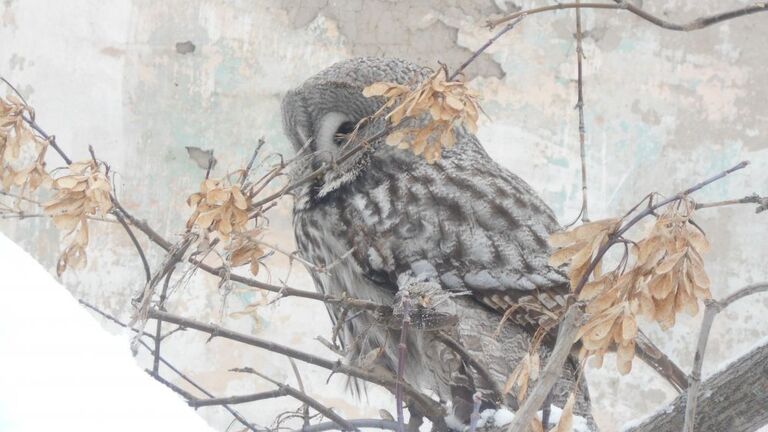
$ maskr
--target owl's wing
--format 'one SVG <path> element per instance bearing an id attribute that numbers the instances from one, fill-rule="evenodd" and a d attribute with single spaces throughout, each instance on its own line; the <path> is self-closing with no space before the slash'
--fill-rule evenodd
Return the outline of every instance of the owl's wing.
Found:
<path id="1" fill-rule="evenodd" d="M 386 279 L 394 286 L 403 275 L 436 279 L 445 290 L 468 293 L 484 304 L 503 313 L 513 308 L 520 309 L 509 315 L 516 321 L 536 325 L 559 311 L 564 305 L 568 287 L 568 279 L 562 270 L 548 265 L 550 250 L 547 241 L 549 234 L 560 228 L 551 210 L 523 180 L 497 164 L 487 155 L 473 136 L 467 134 L 467 141 L 458 149 L 444 153 L 444 158 L 433 164 L 405 162 L 406 156 L 388 156 L 371 162 L 373 166 L 365 180 L 354 188 L 349 211 L 356 213 L 359 224 L 351 227 L 350 234 L 357 237 L 353 242 L 357 247 L 355 254 L 358 264 L 370 274 Z M 393 148 L 392 152 L 408 153 Z"/>

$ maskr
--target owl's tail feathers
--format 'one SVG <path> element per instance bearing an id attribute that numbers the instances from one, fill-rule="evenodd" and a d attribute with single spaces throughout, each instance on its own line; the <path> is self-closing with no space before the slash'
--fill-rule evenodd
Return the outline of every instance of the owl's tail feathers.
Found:
<path id="1" fill-rule="evenodd" d="M 636 355 L 670 383 L 677 391 L 681 393 L 687 389 L 689 385 L 689 380 L 688 375 L 684 372 L 661 351 L 642 331 L 638 331 L 636 342 Z"/>

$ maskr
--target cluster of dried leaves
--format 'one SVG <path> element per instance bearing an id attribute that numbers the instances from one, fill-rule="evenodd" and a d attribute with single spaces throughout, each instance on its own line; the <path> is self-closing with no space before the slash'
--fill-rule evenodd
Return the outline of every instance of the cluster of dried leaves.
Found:
<path id="1" fill-rule="evenodd" d="M 433 163 L 440 158 L 443 148 L 451 149 L 456 141 L 454 127 L 462 124 L 472 133 L 476 133 L 479 108 L 476 95 L 462 81 L 447 81 L 445 70 L 441 69 L 433 74 L 414 89 L 397 83 L 383 82 L 374 83 L 363 90 L 363 95 L 367 97 L 382 96 L 386 101 L 380 112 L 391 109 L 386 117 L 393 126 L 399 125 L 408 119 L 417 119 L 426 121 L 425 125 L 414 122 L 404 123 L 402 127 L 390 133 L 386 139 L 387 144 L 404 149 L 410 149 L 414 154 L 423 156 L 428 163 Z"/>
<path id="2" fill-rule="evenodd" d="M 200 191 L 191 195 L 187 200 L 187 204 L 195 209 L 187 222 L 187 230 L 196 228 L 202 232 L 201 238 L 208 244 L 213 244 L 208 240 L 210 233 L 217 238 L 217 243 L 223 243 L 227 253 L 229 266 L 236 267 L 249 264 L 251 274 L 256 275 L 259 271 L 259 259 L 266 255 L 259 241 L 262 230 L 258 227 L 249 227 L 249 221 L 256 219 L 251 217 L 252 209 L 252 204 L 248 194 L 243 192 L 240 185 L 231 183 L 226 179 L 206 179 L 201 183 Z"/>
<path id="3" fill-rule="evenodd" d="M 628 249 L 614 270 L 603 273 L 598 264 L 579 294 L 579 300 L 587 301 L 586 311 L 591 318 L 580 330 L 584 356 L 594 356 L 596 365 L 601 365 L 604 353 L 615 348 L 617 353 L 617 369 L 624 374 L 630 372 L 635 350 L 635 341 L 638 331 L 637 318 L 641 316 L 656 322 L 664 329 L 673 327 L 677 313 L 685 312 L 693 316 L 698 313 L 700 300 L 710 298 L 709 283 L 701 256 L 710 248 L 705 235 L 690 221 L 694 207 L 691 201 L 683 199 L 668 207 L 664 214 L 658 216 L 650 232 L 642 239 L 636 242 L 624 241 Z M 550 263 L 556 266 L 569 263 L 569 275 L 572 287 L 576 287 L 587 271 L 598 250 L 609 242 L 621 223 L 621 219 L 608 219 L 585 224 L 569 231 L 554 233 L 548 241 L 556 249 L 550 257 Z"/>
<path id="4" fill-rule="evenodd" d="M 69 173 L 53 181 L 53 188 L 56 192 L 54 198 L 43 205 L 44 213 L 52 217 L 54 224 L 72 240 L 62 253 L 57 264 L 57 272 L 60 276 L 69 267 L 79 269 L 84 267 L 87 261 L 86 250 L 89 240 L 88 217 L 104 217 L 112 208 L 112 203 L 110 195 L 111 186 L 106 173 L 106 168 L 92 160 L 80 162 L 72 163 L 68 168 Z"/>
<path id="5" fill-rule="evenodd" d="M 86 249 L 89 240 L 87 219 L 94 216 L 103 217 L 111 210 L 112 206 L 110 195 L 111 187 L 105 171 L 95 161 L 89 161 L 74 163 L 67 167 L 68 173 L 54 180 L 47 171 L 44 159 L 50 143 L 32 130 L 28 122 L 34 119 L 34 110 L 14 95 L 10 95 L 6 98 L 0 98 L 0 174 L 3 189 L 8 190 L 13 187 L 20 188 L 20 196 L 36 191 L 40 186 L 51 187 L 56 193 L 54 198 L 42 205 L 45 214 L 51 216 L 55 225 L 71 240 L 60 256 L 57 265 L 57 272 L 60 276 L 67 268 L 83 268 L 87 262 Z"/>
<path id="6" fill-rule="evenodd" d="M 29 118 L 34 118 L 34 111 L 14 95 L 10 95 L 6 98 L 0 98 L 0 179 L 3 189 L 7 191 L 14 186 L 20 188 L 21 194 L 34 191 L 43 184 L 50 184 L 50 177 L 46 171 L 44 159 L 49 143 L 33 132 L 24 120 L 24 114 Z"/>

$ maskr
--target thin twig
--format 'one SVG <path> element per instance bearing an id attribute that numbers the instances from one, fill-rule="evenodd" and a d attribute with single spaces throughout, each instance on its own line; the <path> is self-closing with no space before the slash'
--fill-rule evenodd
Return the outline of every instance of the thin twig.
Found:
<path id="1" fill-rule="evenodd" d="M 265 140 L 262 136 L 258 141 L 257 145 L 252 155 L 252 156 L 243 172 L 240 182 L 241 187 L 244 185 L 246 180 L 249 175 L 255 160 L 264 144 L 265 144 Z"/>
<path id="2" fill-rule="evenodd" d="M 296 378 L 298 387 L 301 392 L 306 393 L 301 375 L 295 362 L 292 358 L 288 357 L 288 360 L 291 366 Z M 309 406 L 305 403 L 302 407 L 302 413 L 304 420 L 304 426 L 308 426 L 310 418 L 309 413 Z"/>
<path id="3" fill-rule="evenodd" d="M 246 395 L 233 396 L 203 399 L 195 398 L 188 399 L 188 405 L 195 408 L 201 407 L 223 405 L 234 405 L 258 401 L 267 399 L 271 399 L 288 396 L 288 393 L 283 389 L 262 392 Z"/>
<path id="4" fill-rule="evenodd" d="M 741 198 L 707 203 L 698 203 L 694 206 L 696 210 L 708 208 L 742 204 L 757 204 L 756 213 L 759 213 L 768 209 L 768 197 L 762 197 L 756 193 Z"/>
<path id="5" fill-rule="evenodd" d="M 662 28 L 669 30 L 686 32 L 705 28 L 727 20 L 760 12 L 768 11 L 768 2 L 760 2 L 734 10 L 698 18 L 683 24 L 672 23 L 657 17 L 635 6 L 628 1 L 622 0 L 616 4 L 594 3 L 563 3 L 524 10 L 519 11 L 494 20 L 490 20 L 486 23 L 490 28 L 525 15 L 530 15 L 557 10 L 574 8 L 589 9 L 601 9 L 626 10 L 651 23 Z"/>
<path id="6" fill-rule="evenodd" d="M 399 432 L 404 432 L 404 406 L 402 384 L 404 381 L 404 374 L 406 362 L 407 348 L 407 333 L 411 323 L 410 313 L 411 305 L 409 292 L 406 290 L 401 290 L 401 304 L 403 315 L 400 332 L 400 338 L 398 346 L 397 381 L 395 388 L 397 419 L 399 427 Z"/>
<path id="7" fill-rule="evenodd" d="M 125 220 L 119 212 L 120 211 L 114 211 L 113 213 L 116 217 L 117 221 L 121 224 L 131 241 L 137 251 L 141 261 L 145 274 L 146 281 L 151 281 L 151 271 L 150 266 L 143 250 L 138 240 L 133 232 Z"/>
<path id="8" fill-rule="evenodd" d="M 617 231 L 610 235 L 607 242 L 599 248 L 594 258 L 590 263 L 577 286 L 573 288 L 573 292 L 578 296 L 597 265 L 610 247 L 617 243 L 621 236 L 641 220 L 650 215 L 654 214 L 657 209 L 673 202 L 678 201 L 706 186 L 736 171 L 744 168 L 749 165 L 749 161 L 743 161 L 738 164 L 690 187 L 687 189 L 657 203 L 650 205 L 640 212 L 628 222 L 622 225 Z"/>
<path id="9" fill-rule="evenodd" d="M 399 426 L 397 422 L 391 420 L 375 419 L 353 419 L 348 421 L 348 423 L 353 426 L 359 428 L 370 428 L 395 431 L 398 431 Z M 306 426 L 299 431 L 295 432 L 320 432 L 337 430 L 338 426 L 335 422 L 324 422 L 309 426 Z"/>
<path id="10" fill-rule="evenodd" d="M 155 345 L 152 373 L 155 374 L 159 374 L 159 364 L 161 343 L 163 339 L 162 335 L 162 320 L 156 320 Z M 164 280 L 159 302 L 158 307 L 164 310 L 165 303 L 170 279 L 173 273 L 173 268 L 167 272 Z"/>
<path id="11" fill-rule="evenodd" d="M 509 23 L 501 30 L 479 48 L 448 77 L 448 81 L 454 81 L 463 71 L 467 67 L 481 54 L 497 40 L 506 33 L 513 29 L 517 23 L 519 23 L 526 15 L 521 15 Z"/>
<path id="12" fill-rule="evenodd" d="M 581 8 L 576 8 L 576 45 L 577 67 L 577 102 L 576 106 L 578 110 L 579 122 L 579 136 L 581 169 L 582 195 L 582 204 L 580 213 L 582 222 L 585 223 L 589 222 L 588 205 L 588 193 L 587 182 L 586 159 L 585 136 L 584 102 L 583 95 L 583 81 L 582 64 L 583 58 L 581 12 Z M 580 4 L 579 0 L 575 4 Z"/>
<path id="13" fill-rule="evenodd" d="M 339 373 L 358 378 L 380 385 L 393 390 L 398 380 L 395 375 L 369 371 L 345 364 L 338 360 L 330 360 L 286 346 L 250 335 L 239 333 L 213 325 L 204 323 L 155 309 L 150 307 L 148 314 L 150 318 L 161 319 L 166 322 L 179 325 L 206 333 L 214 337 L 221 337 L 239 342 L 280 354 Z M 430 419 L 436 419 L 443 414 L 443 408 L 432 399 L 418 391 L 406 382 L 401 383 L 405 393 L 414 400 Z"/>
<path id="14" fill-rule="evenodd" d="M 254 374 L 269 381 L 275 385 L 286 394 L 310 406 L 327 418 L 331 420 L 339 426 L 344 431 L 354 431 L 358 429 L 345 419 L 315 399 L 303 392 L 295 389 L 288 385 L 282 384 L 248 367 L 243 368 L 234 368 L 229 371 Z"/>
<path id="15" fill-rule="evenodd" d="M 117 209 L 114 204 L 117 201 L 116 194 L 110 193 L 110 199 L 113 204 L 113 207 L 110 211 L 122 226 L 126 232 L 140 257 L 145 273 L 145 278 L 148 283 L 151 279 L 151 270 L 147 259 L 143 249 L 122 215 Z M 88 149 L 95 164 L 98 166 L 99 163 L 96 157 L 93 146 L 89 145 Z M 105 164 L 106 168 L 106 175 L 109 175 L 109 166 Z"/>
<path id="16" fill-rule="evenodd" d="M 175 373 L 181 378 L 205 395 L 210 398 L 214 397 L 213 395 L 182 372 L 161 356 L 159 356 L 160 362 L 164 364 L 167 368 Z M 106 319 L 120 326 L 135 332 L 136 330 L 129 326 L 128 324 L 121 321 L 112 315 L 79 298 L 78 302 L 89 309 L 95 312 Z M 222 405 L 222 407 L 233 415 L 233 417 L 247 428 L 253 432 L 258 432 L 240 413 L 227 405 Z M 154 355 L 152 348 L 143 341 L 138 341 L 150 354 Z M 143 334 L 153 339 L 154 336 L 148 333 Z M 150 374 L 153 378 L 158 379 L 159 375 Z M 168 386 L 173 389 L 177 386 Z"/>

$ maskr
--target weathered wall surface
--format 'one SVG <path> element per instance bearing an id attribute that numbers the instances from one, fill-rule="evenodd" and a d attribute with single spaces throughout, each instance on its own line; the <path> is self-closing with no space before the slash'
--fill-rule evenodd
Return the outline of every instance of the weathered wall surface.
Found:
<path id="1" fill-rule="evenodd" d="M 16 84 L 37 110 L 39 121 L 75 159 L 85 159 L 89 143 L 119 174 L 117 183 L 123 203 L 172 238 L 189 214 L 183 198 L 197 188 L 203 173 L 187 158 L 184 146 L 214 148 L 222 169 L 237 169 L 249 155 L 258 138 L 264 135 L 272 151 L 290 151 L 280 127 L 279 100 L 285 91 L 334 61 L 357 55 L 403 56 L 434 67 L 441 60 L 454 68 L 491 35 L 482 25 L 488 16 L 509 10 L 544 5 L 544 1 L 227 1 L 71 0 L 66 2 L 5 0 L 0 6 L 0 74 Z M 748 17 L 689 34 L 668 32 L 619 11 L 585 11 L 585 88 L 591 216 L 595 219 L 623 213 L 649 192 L 671 193 L 747 158 L 751 168 L 704 189 L 696 198 L 705 201 L 768 193 L 768 85 L 767 14 Z M 468 72 L 491 120 L 484 118 L 479 135 L 490 153 L 538 189 L 565 223 L 577 215 L 580 202 L 573 11 L 531 16 L 491 48 Z M 714 245 L 707 262 L 716 298 L 745 284 L 768 279 L 768 222 L 749 208 L 733 207 L 704 211 L 698 219 Z M 185 331 L 163 347 L 168 358 L 221 396 L 269 389 L 268 383 L 229 374 L 229 367 L 249 366 L 272 373 L 280 380 L 295 382 L 284 358 L 214 340 L 206 346 L 200 336 Z M 129 312 L 127 300 L 144 279 L 132 247 L 119 228 L 108 223 L 94 230 L 88 269 L 63 277 L 72 292 L 126 317 Z M 251 315 L 223 318 L 224 325 L 329 355 L 313 338 L 330 330 L 322 305 L 288 299 L 272 304 L 261 293 L 237 292 L 229 297 L 226 313 L 236 311 L 253 302 L 264 303 Z M 672 399 L 673 393 L 641 364 L 630 377 L 620 377 L 611 365 L 589 374 L 597 418 L 608 432 Z M 741 352 L 768 333 L 768 298 L 753 298 L 719 316 L 707 355 L 706 372 Z M 359 403 L 343 394 L 344 379 L 332 377 L 327 391 L 324 372 L 303 367 L 308 392 L 349 416 L 377 416 L 377 408 L 393 408 L 388 395 L 376 390 Z M 222 301 L 214 279 L 199 275 L 177 289 L 170 309 L 207 321 L 220 319 Z M 52 268 L 59 249 L 58 233 L 43 218 L 1 223 L 0 228 Z M 750 1 L 677 0 L 666 2 L 643 2 L 646 10 L 679 21 L 743 5 Z M 690 367 L 699 318 L 681 320 L 672 333 L 662 334 L 653 324 L 645 327 L 686 369 Z M 264 426 L 279 412 L 300 406 L 283 399 L 240 410 Z M 292 244 L 288 199 L 273 221 L 272 241 Z M 231 420 L 221 409 L 200 409 L 201 414 L 223 431 Z M 297 270 L 289 282 L 310 289 L 309 278 Z M 271 268 L 274 281 L 285 274 L 285 262 L 274 260 Z M 144 241 L 155 264 L 161 256 Z"/>

